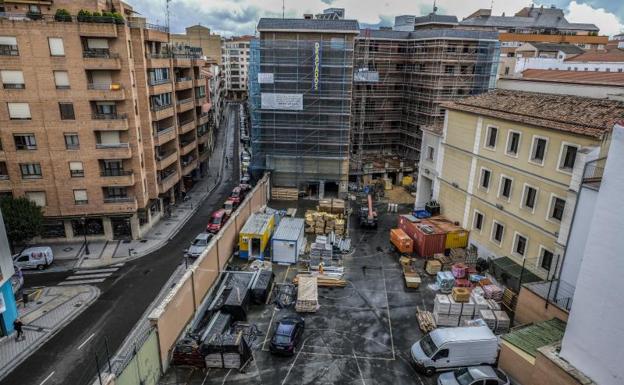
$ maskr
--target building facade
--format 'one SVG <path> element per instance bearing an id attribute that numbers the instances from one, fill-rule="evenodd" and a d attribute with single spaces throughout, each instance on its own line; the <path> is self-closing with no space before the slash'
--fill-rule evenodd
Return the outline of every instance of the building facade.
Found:
<path id="1" fill-rule="evenodd" d="M 541 94 L 515 91 L 497 90 L 485 94 L 446 104 L 447 114 L 440 148 L 436 158 L 437 182 L 433 187 L 433 197 L 440 202 L 442 214 L 470 230 L 470 244 L 477 248 L 480 256 L 491 258 L 507 256 L 539 277 L 548 278 L 554 274 L 567 243 L 571 220 L 580 187 L 580 178 L 573 178 L 584 166 L 585 158 L 581 155 L 602 147 L 608 140 L 609 132 L 624 106 L 620 101 L 598 100 L 573 96 Z"/>
<path id="2" fill-rule="evenodd" d="M 222 61 L 221 48 L 221 43 L 222 39 L 220 35 L 212 33 L 210 29 L 201 25 L 194 25 L 185 29 L 185 34 L 171 34 L 171 41 L 174 45 L 194 47 L 198 47 L 202 49 L 202 53 L 206 62 L 213 64 L 221 65 Z"/>
<path id="3" fill-rule="evenodd" d="M 90 238 L 115 239 L 138 238 L 160 218 L 166 205 L 171 203 L 202 174 L 211 148 L 207 106 L 206 80 L 201 71 L 205 63 L 194 54 L 174 52 L 168 45 L 169 37 L 166 28 L 149 24 L 142 18 L 135 18 L 131 6 L 119 1 L 60 1 L 4 1 L 4 7 L 11 10 L 0 18 L 0 63 L 4 88 L 1 93 L 2 148 L 0 166 L 3 176 L 0 187 L 3 194 L 27 197 L 43 207 L 46 220 L 43 237 L 49 240 L 72 240 L 86 233 Z M 102 12 L 116 11 L 118 16 L 77 17 L 80 9 Z M 65 9 L 67 13 L 56 14 L 58 9 Z"/>
<path id="4" fill-rule="evenodd" d="M 234 37 L 224 40 L 222 44 L 222 67 L 225 78 L 225 87 L 228 98 L 239 100 L 246 99 L 249 79 L 248 78 L 250 55 L 250 46 L 253 36 L 242 36 L 240 37 Z"/>
<path id="5" fill-rule="evenodd" d="M 14 330 L 13 326 L 13 322 L 18 316 L 18 311 L 15 298 L 12 278 L 15 272 L 14 270 L 13 261 L 7 236 L 5 225 L 0 211 L 0 337 L 7 336 L 11 334 Z"/>

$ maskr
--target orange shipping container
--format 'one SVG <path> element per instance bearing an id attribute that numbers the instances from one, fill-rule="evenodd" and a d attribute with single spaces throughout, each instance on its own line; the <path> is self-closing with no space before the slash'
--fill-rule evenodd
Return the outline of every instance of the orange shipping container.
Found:
<path id="1" fill-rule="evenodd" d="M 402 253 L 410 254 L 414 251 L 413 241 L 403 230 L 399 229 L 391 229 L 390 234 L 390 240 L 393 245 Z"/>

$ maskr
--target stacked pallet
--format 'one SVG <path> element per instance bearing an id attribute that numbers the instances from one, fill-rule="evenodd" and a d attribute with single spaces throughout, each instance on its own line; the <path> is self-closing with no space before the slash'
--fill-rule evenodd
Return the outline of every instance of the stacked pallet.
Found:
<path id="1" fill-rule="evenodd" d="M 457 302 L 466 303 L 464 302 L 469 302 L 470 298 L 470 290 L 464 287 L 454 287 L 452 290 L 452 298 Z"/>
<path id="2" fill-rule="evenodd" d="M 298 200 L 298 190 L 295 188 L 285 188 L 273 187 L 271 190 L 271 199 L 276 200 Z"/>
<path id="3" fill-rule="evenodd" d="M 312 242 L 310 250 L 310 256 L 311 260 L 331 260 L 332 256 L 333 248 L 331 244 L 326 243 Z"/>
<path id="4" fill-rule="evenodd" d="M 242 332 L 235 334 L 228 334 L 214 335 L 203 347 L 205 351 L 205 364 L 207 368 L 216 368 L 239 369 L 251 358 L 251 351 L 244 338 Z"/>
<path id="5" fill-rule="evenodd" d="M 455 283 L 455 280 L 451 272 L 447 271 L 439 271 L 436 276 L 436 283 L 439 287 L 442 293 L 450 293 Z"/>
<path id="6" fill-rule="evenodd" d="M 510 320 L 506 312 L 498 310 L 483 309 L 479 311 L 479 316 L 495 334 L 502 334 L 508 332 L 510 325 Z"/>
<path id="7" fill-rule="evenodd" d="M 341 214 L 333 214 L 311 210 L 308 210 L 305 214 L 306 229 L 305 230 L 306 233 L 313 233 L 319 235 L 327 234 L 333 232 L 341 236 L 345 234 L 345 221 Z"/>
<path id="8" fill-rule="evenodd" d="M 496 301 L 502 301 L 503 297 L 503 290 L 498 287 L 498 286 L 491 284 L 483 286 L 484 296 L 487 299 L 492 299 Z"/>
<path id="9" fill-rule="evenodd" d="M 295 310 L 298 312 L 316 312 L 318 309 L 318 281 L 316 276 L 305 276 L 301 275 L 298 280 L 298 293 L 295 305 Z"/>
<path id="10" fill-rule="evenodd" d="M 455 301 L 451 295 L 437 294 L 434 303 L 433 315 L 435 321 L 438 326 L 447 326 L 454 327 L 463 324 L 465 320 L 470 320 L 474 318 L 475 306 L 469 296 L 468 302 L 464 303 Z"/>
<path id="11" fill-rule="evenodd" d="M 339 214 L 344 215 L 345 211 L 345 201 L 341 199 L 320 199 L 319 202 L 318 211 L 324 212 L 332 214 Z"/>
<path id="12" fill-rule="evenodd" d="M 346 287 L 347 283 L 344 279 L 337 277 L 323 274 L 316 276 L 317 280 L 317 287 Z M 293 278 L 293 284 L 298 285 L 301 276 L 308 276 L 304 274 L 299 274 Z"/>
<path id="13" fill-rule="evenodd" d="M 428 260 L 426 263 L 425 267 L 425 271 L 430 275 L 437 275 L 437 273 L 442 270 L 441 269 L 442 266 L 439 260 Z"/>

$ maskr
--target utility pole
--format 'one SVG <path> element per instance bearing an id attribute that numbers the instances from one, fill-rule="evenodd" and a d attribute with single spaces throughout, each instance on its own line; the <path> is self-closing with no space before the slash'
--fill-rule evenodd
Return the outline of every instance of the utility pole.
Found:
<path id="1" fill-rule="evenodd" d="M 282 19 L 286 18 L 285 17 L 285 0 L 282 0 Z"/>

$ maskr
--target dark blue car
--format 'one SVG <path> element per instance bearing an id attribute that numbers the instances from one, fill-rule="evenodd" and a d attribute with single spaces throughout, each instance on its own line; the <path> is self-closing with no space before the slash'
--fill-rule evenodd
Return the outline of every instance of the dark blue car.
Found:
<path id="1" fill-rule="evenodd" d="M 290 316 L 281 319 L 277 325 L 273 336 L 270 342 L 270 350 L 272 354 L 289 355 L 293 355 L 296 351 L 296 346 L 303 333 L 305 325 L 303 318 L 298 316 Z"/>

